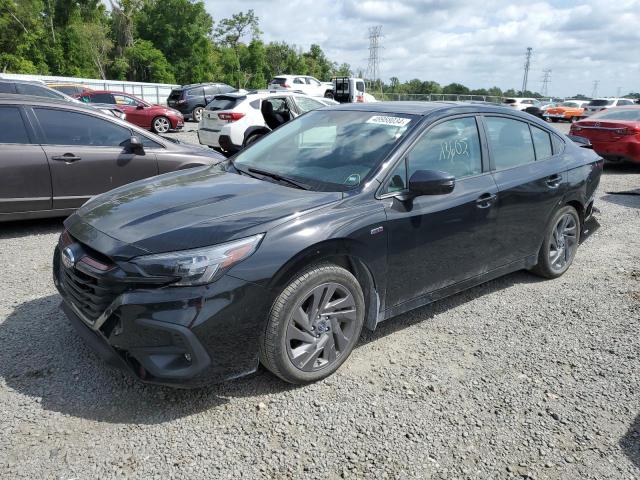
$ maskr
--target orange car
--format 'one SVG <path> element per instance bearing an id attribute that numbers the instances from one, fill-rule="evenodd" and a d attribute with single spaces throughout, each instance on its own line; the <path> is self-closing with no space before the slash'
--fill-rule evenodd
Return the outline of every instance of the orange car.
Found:
<path id="1" fill-rule="evenodd" d="M 583 115 L 584 107 L 589 101 L 573 100 L 563 102 L 557 106 L 548 108 L 544 114 L 544 118 L 553 122 L 557 122 L 561 120 L 566 120 L 572 122 L 578 121 Z"/>

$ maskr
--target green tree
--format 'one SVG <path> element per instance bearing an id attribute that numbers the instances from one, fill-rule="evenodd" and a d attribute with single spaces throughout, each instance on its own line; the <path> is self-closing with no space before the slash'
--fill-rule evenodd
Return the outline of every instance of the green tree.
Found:
<path id="1" fill-rule="evenodd" d="M 261 33 L 259 26 L 259 18 L 255 15 L 253 10 L 249 9 L 247 13 L 241 12 L 235 14 L 230 18 L 226 18 L 221 20 L 216 28 L 214 36 L 222 48 L 227 47 L 233 50 L 235 55 L 234 62 L 234 70 L 236 74 L 235 83 L 239 88 L 251 78 L 251 72 L 243 71 L 241 61 L 241 48 L 243 39 L 248 36 L 252 36 L 252 40 L 258 39 Z"/>
<path id="2" fill-rule="evenodd" d="M 144 40 L 137 40 L 133 46 L 127 48 L 124 55 L 127 67 L 127 78 L 134 81 L 164 83 L 175 83 L 175 78 L 170 65 L 160 50 L 156 49 L 151 42 Z"/>
<path id="3" fill-rule="evenodd" d="M 204 3 L 200 1 L 178 0 L 143 0 L 142 6 L 134 16 L 136 30 L 138 38 L 149 41 L 157 49 L 161 51 L 171 66 L 177 81 L 183 83 L 210 81 L 214 79 L 216 73 L 213 48 L 209 38 L 213 28 L 213 21 L 210 15 L 206 12 Z"/>
<path id="4" fill-rule="evenodd" d="M 457 83 L 452 83 L 448 85 L 447 85 L 442 89 L 442 93 L 445 94 L 467 94 L 469 93 L 469 89 L 465 86 L 461 84 Z"/>
<path id="5" fill-rule="evenodd" d="M 335 64 L 328 59 L 318 44 L 312 44 L 309 51 L 303 54 L 304 61 L 306 65 L 306 73 L 320 80 L 326 81 L 330 80 L 331 74 L 336 68 Z"/>

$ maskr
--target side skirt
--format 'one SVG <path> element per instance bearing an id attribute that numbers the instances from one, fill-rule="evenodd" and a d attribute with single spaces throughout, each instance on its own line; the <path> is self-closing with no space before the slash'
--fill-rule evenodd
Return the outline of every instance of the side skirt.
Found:
<path id="1" fill-rule="evenodd" d="M 456 294 L 473 287 L 513 272 L 525 269 L 529 269 L 536 265 L 537 261 L 537 255 L 531 255 L 519 261 L 511 263 L 497 269 L 488 272 L 426 294 L 398 305 L 389 308 L 380 314 L 378 322 L 386 320 L 452 295 Z"/>

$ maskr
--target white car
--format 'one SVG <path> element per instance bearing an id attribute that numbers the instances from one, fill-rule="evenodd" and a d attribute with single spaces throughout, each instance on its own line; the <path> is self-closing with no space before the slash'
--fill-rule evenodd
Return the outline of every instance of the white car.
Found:
<path id="1" fill-rule="evenodd" d="M 308 111 L 325 107 L 327 99 L 313 98 L 307 95 L 294 92 L 282 91 L 252 91 L 248 92 L 236 92 L 218 95 L 206 106 L 199 124 L 198 135 L 200 143 L 228 154 L 233 154 L 272 130 L 292 119 Z"/>
<path id="2" fill-rule="evenodd" d="M 618 98 L 598 98 L 590 101 L 584 108 L 583 117 L 585 117 L 593 114 L 613 107 L 634 105 L 634 101 L 632 99 Z"/>
<path id="3" fill-rule="evenodd" d="M 292 91 L 298 91 L 314 97 L 327 97 L 332 98 L 334 86 L 332 82 L 322 82 L 311 76 L 297 75 L 280 75 L 273 78 L 269 83 L 268 88 L 271 89 L 284 89 Z"/>
<path id="4" fill-rule="evenodd" d="M 520 98 L 517 97 L 513 98 L 505 98 L 503 101 L 504 106 L 512 107 L 518 110 L 523 111 L 527 108 L 532 107 L 536 107 L 540 108 L 542 105 L 540 101 L 536 99 L 532 98 Z"/>

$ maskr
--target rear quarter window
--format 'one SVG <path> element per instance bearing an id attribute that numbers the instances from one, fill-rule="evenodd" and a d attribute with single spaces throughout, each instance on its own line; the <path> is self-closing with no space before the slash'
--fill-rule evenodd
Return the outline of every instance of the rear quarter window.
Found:
<path id="1" fill-rule="evenodd" d="M 488 142 L 496 170 L 503 170 L 533 162 L 535 161 L 535 155 L 532 138 L 529 128 L 529 124 L 515 119 L 504 117 L 485 117 L 485 124 L 487 128 Z"/>
<path id="2" fill-rule="evenodd" d="M 551 135 L 543 129 L 531 125 L 531 131 L 536 155 L 536 159 L 538 161 L 547 159 L 553 156 L 553 150 L 551 140 Z"/>
<path id="3" fill-rule="evenodd" d="M 8 93 L 12 94 L 16 93 L 14 84 L 5 82 L 0 82 L 0 93 Z"/>

